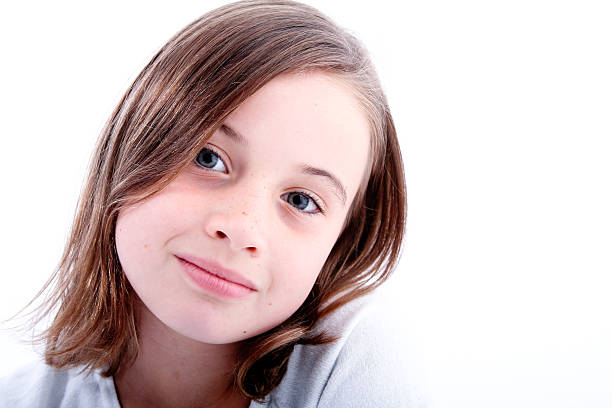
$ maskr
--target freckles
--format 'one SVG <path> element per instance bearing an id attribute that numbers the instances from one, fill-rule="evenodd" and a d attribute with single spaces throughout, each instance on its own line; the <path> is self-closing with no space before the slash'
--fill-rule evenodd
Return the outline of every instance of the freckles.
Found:
<path id="1" fill-rule="evenodd" d="M 145 248 L 143 249 L 147 249 L 149 247 L 148 244 L 145 243 L 143 247 Z"/>

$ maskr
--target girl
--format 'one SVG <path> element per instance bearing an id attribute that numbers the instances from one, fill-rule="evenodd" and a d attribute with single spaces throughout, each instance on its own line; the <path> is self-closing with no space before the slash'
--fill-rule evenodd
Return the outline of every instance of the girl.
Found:
<path id="1" fill-rule="evenodd" d="M 109 119 L 97 145 L 75 219 L 58 271 L 43 288 L 51 290 L 33 323 L 56 310 L 51 326 L 38 337 L 45 345 L 45 361 L 6 380 L 0 387 L 0 405 L 60 407 L 272 407 L 419 406 L 419 396 L 412 393 L 400 347 L 395 346 L 366 305 L 369 293 L 386 280 L 397 262 L 404 230 L 406 208 L 402 163 L 392 118 L 372 65 L 359 42 L 315 9 L 296 2 L 269 0 L 235 2 L 206 14 L 178 33 L 157 53 L 132 84 Z"/>

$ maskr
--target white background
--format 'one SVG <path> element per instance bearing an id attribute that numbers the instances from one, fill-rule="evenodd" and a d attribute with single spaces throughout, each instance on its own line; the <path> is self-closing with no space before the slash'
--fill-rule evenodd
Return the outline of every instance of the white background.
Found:
<path id="1" fill-rule="evenodd" d="M 434 407 L 612 407 L 612 304 L 610 275 L 612 271 L 612 14 L 606 1 L 466 1 L 350 2 L 310 1 L 359 36 L 370 49 L 389 98 L 403 147 L 409 199 L 408 235 L 401 265 L 386 289 L 396 309 L 399 335 L 421 338 L 425 376 Z M 221 1 L 127 2 L 36 2 L 0 6 L 1 62 L 1 134 L 2 214 L 0 294 L 0 319 L 7 319 L 34 295 L 58 262 L 93 144 L 121 94 L 156 50 L 174 33 Z M 0 337 L 0 373 L 6 373 L 34 356 L 29 348 L 18 345 L 14 336 L 1 332 Z"/>

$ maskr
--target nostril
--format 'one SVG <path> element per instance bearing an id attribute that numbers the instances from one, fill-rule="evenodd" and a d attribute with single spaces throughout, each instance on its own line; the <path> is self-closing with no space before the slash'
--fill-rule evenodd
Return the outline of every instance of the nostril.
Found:
<path id="1" fill-rule="evenodd" d="M 245 248 L 248 252 L 255 253 L 256 251 L 256 247 L 250 246 Z"/>
<path id="2" fill-rule="evenodd" d="M 217 231 L 216 234 L 219 238 L 224 238 L 228 236 L 223 232 L 221 231 Z"/>

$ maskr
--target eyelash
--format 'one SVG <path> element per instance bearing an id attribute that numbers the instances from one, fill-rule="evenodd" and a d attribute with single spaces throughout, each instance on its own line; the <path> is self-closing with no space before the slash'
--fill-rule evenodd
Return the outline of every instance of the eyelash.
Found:
<path id="1" fill-rule="evenodd" d="M 321 201 L 310 194 L 304 191 L 299 190 L 295 190 L 288 193 L 283 194 L 282 198 L 286 196 L 293 193 L 302 195 L 309 199 L 313 202 L 317 209 L 317 210 L 312 212 L 301 210 L 297 208 L 292 205 L 286 200 L 285 201 L 292 207 L 297 211 L 302 214 L 308 215 L 310 216 L 320 214 L 325 214 Z"/>
<path id="2" fill-rule="evenodd" d="M 222 172 L 226 174 L 229 170 L 229 166 L 226 163 L 221 156 L 221 154 L 217 151 L 209 146 L 208 146 L 201 149 L 196 156 L 194 160 L 195 164 L 201 168 L 202 168 L 208 171 L 219 171 L 217 170 L 213 170 L 203 165 L 198 162 L 198 159 L 203 151 L 206 151 L 211 153 L 216 156 L 223 165 L 226 171 Z"/>
<path id="3" fill-rule="evenodd" d="M 296 207 L 292 205 L 285 199 L 283 200 L 294 209 L 301 214 L 309 215 L 310 216 L 318 214 L 325 214 L 324 207 L 320 200 L 309 193 L 305 191 L 301 190 L 294 190 L 296 191 L 291 191 L 282 195 L 283 198 L 291 194 L 299 194 L 305 197 L 313 202 L 316 207 L 316 211 L 307 211 L 301 210 Z M 209 168 L 204 166 L 198 162 L 198 158 L 203 151 L 209 152 L 216 156 L 221 162 L 226 170 L 223 174 L 227 174 L 229 168 L 226 163 L 221 156 L 215 149 L 210 146 L 202 148 L 194 160 L 194 163 L 200 168 L 206 171 L 211 171 L 220 172 L 217 170 L 213 170 Z"/>

